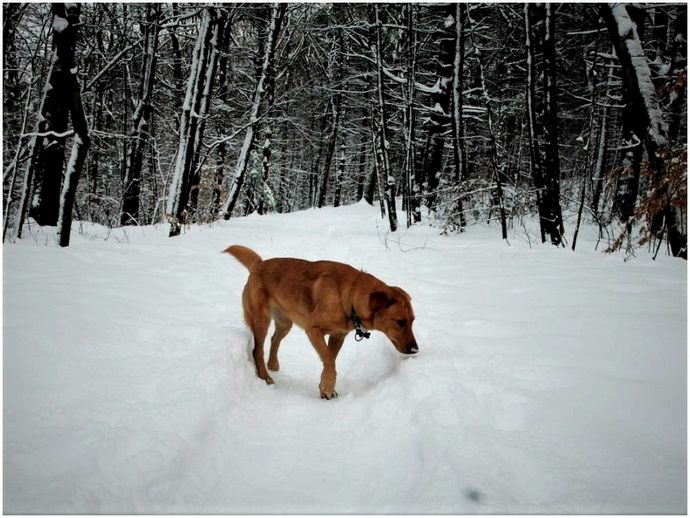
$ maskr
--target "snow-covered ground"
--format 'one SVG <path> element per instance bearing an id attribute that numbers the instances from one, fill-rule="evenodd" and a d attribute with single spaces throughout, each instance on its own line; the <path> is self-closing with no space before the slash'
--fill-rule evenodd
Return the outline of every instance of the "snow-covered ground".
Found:
<path id="1" fill-rule="evenodd" d="M 645 253 L 630 261 L 594 251 L 589 228 L 579 237 L 578 252 L 528 243 L 517 229 L 507 246 L 494 228 L 474 226 L 465 235 L 446 237 L 427 225 L 390 235 L 376 208 L 362 205 L 237 219 L 210 227 L 194 227 L 178 238 L 167 239 L 165 226 L 111 232 L 85 223 L 67 250 L 45 245 L 45 235 L 4 246 L 4 509 L 5 513 L 686 513 L 686 262 L 664 257 L 654 262 Z M 257 379 L 246 352 L 250 337 L 242 321 L 240 296 L 248 272 L 221 250 L 234 243 L 250 246 L 264 257 L 288 256 L 349 262 L 412 294 L 420 354 L 403 358 L 380 333 L 358 344 L 350 335 L 338 359 L 338 400 L 319 399 L 320 362 L 302 331 L 295 327 L 281 348 L 281 370 L 270 387 Z"/>

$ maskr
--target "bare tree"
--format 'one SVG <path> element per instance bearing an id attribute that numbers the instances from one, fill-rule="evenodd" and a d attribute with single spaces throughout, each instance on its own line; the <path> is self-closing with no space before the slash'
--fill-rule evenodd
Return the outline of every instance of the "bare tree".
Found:
<path id="1" fill-rule="evenodd" d="M 125 225 L 133 225 L 140 224 L 139 217 L 139 204 L 141 173 L 145 146 L 148 140 L 153 107 L 152 102 L 156 66 L 158 42 L 160 9 L 161 4 L 155 3 L 147 5 L 146 25 L 144 31 L 144 48 L 141 77 L 136 105 L 132 117 L 132 143 L 127 160 L 123 184 L 123 196 L 121 217 L 120 224 Z"/>
<path id="2" fill-rule="evenodd" d="M 275 3 L 272 7 L 271 20 L 266 42 L 263 62 L 259 79 L 253 97 L 249 118 L 249 123 L 233 176 L 228 197 L 223 208 L 223 218 L 227 220 L 231 217 L 241 189 L 246 174 L 250 151 L 253 147 L 260 109 L 265 93 L 266 84 L 269 80 L 269 75 L 271 71 L 281 27 L 286 10 L 287 4 L 283 3 Z"/>
<path id="3" fill-rule="evenodd" d="M 644 142 L 653 183 L 655 203 L 651 204 L 653 208 L 647 216 L 651 235 L 660 236 L 663 230 L 667 229 L 672 255 L 687 258 L 687 237 L 681 232 L 679 208 L 672 203 L 673 194 L 669 189 L 669 183 L 664 173 L 664 157 L 668 143 L 668 128 L 659 104 L 646 57 L 634 23 L 625 4 L 608 4 L 601 6 L 600 12 L 607 25 L 616 52 L 623 68 L 623 81 L 630 94 L 629 103 L 635 107 L 634 131 Z"/>
<path id="4" fill-rule="evenodd" d="M 37 128 L 30 145 L 29 158 L 25 172 L 24 183 L 15 230 L 16 237 L 21 238 L 24 220 L 29 204 L 29 195 L 33 185 L 34 193 L 30 215 L 41 225 L 60 225 L 60 244 L 65 247 L 69 241 L 69 228 L 65 229 L 71 222 L 71 213 L 77 181 L 86 156 L 90 140 L 76 75 L 78 68 L 75 61 L 75 53 L 81 9 L 80 4 L 56 4 L 52 4 L 54 54 L 39 109 Z M 66 137 L 74 132 L 67 131 L 67 121 L 70 114 L 76 135 L 66 181 L 61 196 L 60 189 L 64 156 L 64 145 Z"/>
<path id="5" fill-rule="evenodd" d="M 559 195 L 560 191 L 560 176 L 558 164 L 558 153 L 556 95 L 554 21 L 550 6 L 538 7 L 533 4 L 525 4 L 524 10 L 525 30 L 525 44 L 527 52 L 527 115 L 529 131 L 531 166 L 532 179 L 537 190 L 537 202 L 542 242 L 545 242 L 547 234 L 552 244 L 558 246 L 562 245 L 562 221 Z M 544 82 L 544 120 L 541 124 L 538 119 L 537 106 L 537 91 L 538 71 L 535 59 L 532 15 L 543 12 L 542 20 L 545 30 L 543 50 L 545 67 L 543 72 Z M 546 156 L 543 155 L 539 141 L 543 131 L 546 136 Z"/>
<path id="6" fill-rule="evenodd" d="M 389 227 L 392 232 L 396 231 L 398 226 L 395 202 L 395 180 L 392 175 L 389 156 L 388 126 L 384 96 L 382 47 L 382 26 L 378 5 L 373 5 L 373 10 L 375 29 L 375 38 L 372 43 L 376 64 L 376 101 L 374 105 L 374 139 L 377 169 L 377 177 L 380 195 L 380 199 L 385 199 L 389 222 Z"/>

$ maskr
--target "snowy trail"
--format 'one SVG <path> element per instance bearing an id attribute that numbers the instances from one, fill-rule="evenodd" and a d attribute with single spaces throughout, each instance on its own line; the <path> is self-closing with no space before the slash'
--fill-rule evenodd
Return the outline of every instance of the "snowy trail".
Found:
<path id="1" fill-rule="evenodd" d="M 176 239 L 167 239 L 161 226 L 130 231 L 124 244 L 119 230 L 104 242 L 95 226 L 65 251 L 28 241 L 4 247 L 4 487 L 6 513 L 675 513 L 686 512 L 686 264 L 666 257 L 655 263 L 645 256 L 627 263 L 592 251 L 584 235 L 577 253 L 540 246 L 531 249 L 517 237 L 506 247 L 489 228 L 474 227 L 464 236 L 444 237 L 424 225 L 392 238 L 374 208 L 361 205 L 238 219 L 209 228 L 194 228 Z M 249 245 L 265 257 L 285 256 L 346 261 L 412 293 L 420 355 L 402 358 L 380 333 L 358 344 L 350 335 L 338 360 L 338 401 L 319 400 L 320 362 L 300 329 L 294 328 L 281 347 L 281 369 L 270 388 L 256 378 L 247 354 L 249 335 L 242 322 L 240 295 L 248 273 L 221 250 L 233 243 Z"/>

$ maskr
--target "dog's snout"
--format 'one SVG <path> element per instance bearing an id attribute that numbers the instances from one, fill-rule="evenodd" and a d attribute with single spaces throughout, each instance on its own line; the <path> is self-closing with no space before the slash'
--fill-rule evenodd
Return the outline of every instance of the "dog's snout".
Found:
<path id="1" fill-rule="evenodd" d="M 416 354 L 418 351 L 418 347 L 416 342 L 411 342 L 407 347 L 405 352 L 407 353 L 405 354 Z"/>

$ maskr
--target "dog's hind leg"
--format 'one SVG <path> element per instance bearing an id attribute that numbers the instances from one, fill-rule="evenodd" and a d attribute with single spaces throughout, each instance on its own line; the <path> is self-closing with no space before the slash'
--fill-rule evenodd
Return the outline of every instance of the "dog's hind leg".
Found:
<path id="1" fill-rule="evenodd" d="M 278 359 L 278 352 L 281 341 L 282 341 L 292 328 L 293 323 L 283 312 L 276 308 L 272 312 L 275 325 L 275 331 L 271 339 L 271 345 L 267 368 L 273 371 L 278 371 L 280 367 Z"/>
<path id="2" fill-rule="evenodd" d="M 253 334 L 254 340 L 254 348 L 252 353 L 256 367 L 257 376 L 268 384 L 273 384 L 273 380 L 269 375 L 266 368 L 264 357 L 264 344 L 270 323 L 270 316 L 265 296 L 251 289 L 245 289 L 243 296 L 243 303 L 245 315 L 245 319 Z"/>

